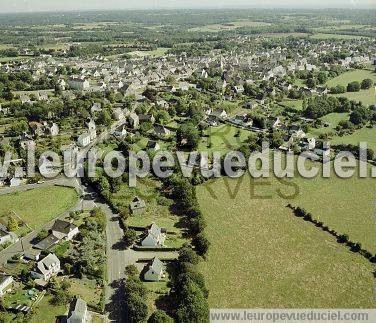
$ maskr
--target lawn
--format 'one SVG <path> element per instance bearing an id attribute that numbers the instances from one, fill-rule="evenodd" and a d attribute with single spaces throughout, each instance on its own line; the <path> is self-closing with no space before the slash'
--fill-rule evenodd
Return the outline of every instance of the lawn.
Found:
<path id="1" fill-rule="evenodd" d="M 332 87 L 337 85 L 341 85 L 346 86 L 351 82 L 356 81 L 362 82 L 361 81 L 367 78 L 369 78 L 376 82 L 376 73 L 373 72 L 369 70 L 352 70 L 344 73 L 332 79 L 327 82 L 327 86 Z"/>
<path id="2" fill-rule="evenodd" d="M 376 127 L 370 128 L 365 127 L 361 129 L 354 132 L 353 134 L 341 137 L 334 137 L 331 142 L 333 144 L 348 144 L 359 145 L 359 142 L 367 142 L 369 148 L 374 149 L 372 150 L 376 151 Z"/>
<path id="3" fill-rule="evenodd" d="M 251 135 L 250 131 L 237 128 L 233 126 L 227 125 L 219 125 L 221 126 L 213 127 L 209 128 L 206 132 L 207 137 L 201 139 L 201 141 L 199 144 L 198 151 L 202 151 L 213 152 L 217 151 L 223 153 L 238 149 L 247 139 Z M 239 136 L 236 135 L 239 134 Z"/>
<path id="4" fill-rule="evenodd" d="M 289 188 L 271 179 L 262 181 L 269 186 L 254 186 L 256 182 L 251 182 L 249 176 L 245 176 L 242 181 L 220 179 L 198 187 L 198 196 L 200 205 L 207 222 L 207 234 L 211 244 L 207 261 L 200 264 L 209 289 L 209 307 L 230 308 L 367 308 L 374 306 L 372 265 L 358 254 L 352 253 L 327 233 L 300 218 L 295 217 L 290 209 L 286 207 L 287 203 L 303 206 L 332 227 L 348 232 L 352 229 L 350 236 L 365 240 L 366 247 L 375 247 L 374 238 L 374 206 L 371 202 L 371 193 L 375 187 L 371 180 L 349 180 L 345 183 L 336 178 L 328 180 L 294 180 L 299 184 L 300 194 L 295 200 L 289 201 L 279 198 L 275 192 L 280 188 L 286 194 Z M 257 198 L 253 195 L 270 195 L 270 199 Z M 230 195 L 238 189 L 236 197 Z"/>
<path id="5" fill-rule="evenodd" d="M 363 102 L 362 103 L 367 106 L 376 104 L 376 95 L 375 88 L 373 87 L 367 90 L 362 90 L 358 92 L 349 92 L 342 94 L 337 94 L 333 96 L 340 97 L 345 97 L 349 99 L 350 100 Z"/>
<path id="6" fill-rule="evenodd" d="M 41 227 L 45 224 L 71 208 L 75 205 L 78 200 L 78 197 L 74 189 L 62 187 L 53 186 L 50 187 L 35 189 L 24 192 L 16 193 L 0 196 L 0 216 L 7 216 L 10 212 L 14 212 L 30 226 L 36 229 Z"/>
<path id="7" fill-rule="evenodd" d="M 339 123 L 341 121 L 345 120 L 349 120 L 349 114 L 347 113 L 332 113 L 327 115 L 320 118 L 324 125 L 324 123 L 328 123 L 327 127 L 324 126 L 320 128 L 316 129 L 317 128 L 310 128 L 309 134 L 313 136 L 317 137 L 322 134 L 326 133 L 333 132 Z"/>
<path id="8" fill-rule="evenodd" d="M 303 108 L 303 100 L 294 100 L 289 99 L 282 101 L 281 104 L 288 107 L 293 108 L 296 110 L 301 111 Z"/>
<path id="9" fill-rule="evenodd" d="M 70 291 L 72 295 L 77 296 L 78 296 L 84 300 L 85 300 L 89 306 L 89 304 L 95 307 L 100 303 L 100 299 L 102 291 L 102 289 L 101 288 L 97 288 L 96 281 L 94 280 L 90 280 L 85 278 L 81 279 L 71 278 L 69 281 L 71 285 Z"/>
<path id="10" fill-rule="evenodd" d="M 32 309 L 35 311 L 35 314 L 30 318 L 29 323 L 54 322 L 55 322 L 57 317 L 64 315 L 68 313 L 68 306 L 62 305 L 52 305 L 50 304 L 51 296 L 45 296 L 35 308 Z"/>

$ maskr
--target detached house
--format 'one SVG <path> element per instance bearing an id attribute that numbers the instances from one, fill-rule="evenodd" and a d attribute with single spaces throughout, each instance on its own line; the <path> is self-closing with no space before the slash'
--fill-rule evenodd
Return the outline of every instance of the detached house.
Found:
<path id="1" fill-rule="evenodd" d="M 79 233 L 79 231 L 78 227 L 71 223 L 66 221 L 60 220 L 56 220 L 52 228 L 51 229 L 52 234 L 60 240 L 64 240 L 68 241 L 73 239 L 73 237 Z"/>
<path id="2" fill-rule="evenodd" d="M 86 80 L 78 78 L 71 78 L 68 80 L 68 84 L 71 89 L 76 90 L 82 91 L 85 90 L 89 90 L 90 88 L 90 84 L 88 80 Z"/>
<path id="3" fill-rule="evenodd" d="M 91 137 L 89 133 L 87 132 L 86 132 L 82 134 L 78 137 L 77 142 L 78 146 L 83 147 L 85 147 L 89 145 L 91 141 Z"/>
<path id="4" fill-rule="evenodd" d="M 71 304 L 67 320 L 67 323 L 86 323 L 90 322 L 88 317 L 87 304 L 85 301 L 80 298 L 75 298 Z"/>
<path id="5" fill-rule="evenodd" d="M 144 275 L 144 279 L 145 281 L 149 281 L 156 282 L 161 280 L 166 277 L 163 264 L 156 256 L 151 262 L 151 263 L 147 265 L 146 271 Z"/>
<path id="6" fill-rule="evenodd" d="M 154 223 L 152 223 L 147 229 L 144 234 L 141 241 L 141 245 L 145 247 L 163 247 L 165 242 L 166 236 L 165 230 L 164 230 L 159 227 Z"/>
<path id="7" fill-rule="evenodd" d="M 60 261 L 56 256 L 55 254 L 50 253 L 50 254 L 37 263 L 37 264 L 33 271 L 31 271 L 31 275 L 36 281 L 36 283 L 42 286 L 45 286 L 48 282 L 50 278 L 56 276 L 60 271 L 61 270 L 60 265 Z"/>
<path id="8" fill-rule="evenodd" d="M 140 214 L 144 212 L 146 207 L 145 201 L 136 196 L 137 197 L 134 197 L 132 201 L 129 206 L 129 207 L 131 214 L 135 215 Z"/>

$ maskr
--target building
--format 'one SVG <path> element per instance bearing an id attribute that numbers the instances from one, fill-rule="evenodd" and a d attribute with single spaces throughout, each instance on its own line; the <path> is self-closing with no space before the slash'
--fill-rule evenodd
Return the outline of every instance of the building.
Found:
<path id="1" fill-rule="evenodd" d="M 16 239 L 17 240 L 15 236 L 12 234 L 2 229 L 0 229 L 0 245 L 2 245 L 6 243 L 14 243 Z"/>
<path id="2" fill-rule="evenodd" d="M 56 220 L 52 228 L 51 229 L 52 234 L 60 240 L 71 241 L 75 235 L 76 236 L 79 232 L 79 231 L 78 227 L 71 223 L 66 221 L 60 220 Z"/>
<path id="3" fill-rule="evenodd" d="M 145 211 L 146 205 L 145 201 L 136 196 L 132 201 L 129 206 L 130 212 L 131 214 L 135 215 L 143 213 Z"/>
<path id="4" fill-rule="evenodd" d="M 78 137 L 77 142 L 78 146 L 83 147 L 85 147 L 89 145 L 91 141 L 91 137 L 89 133 L 87 132 L 86 132 L 82 134 Z"/>
<path id="5" fill-rule="evenodd" d="M 12 277 L 13 276 L 5 275 L 0 275 L 0 297 L 3 297 L 7 292 L 11 291 L 11 288 L 14 281 Z"/>
<path id="6" fill-rule="evenodd" d="M 164 267 L 162 262 L 156 256 L 147 266 L 146 271 L 144 275 L 144 279 L 145 281 L 149 281 L 156 282 L 161 280 L 166 277 Z"/>
<path id="7" fill-rule="evenodd" d="M 90 88 L 90 84 L 88 80 L 86 80 L 78 78 L 71 78 L 68 80 L 68 84 L 71 89 L 80 91 L 89 90 Z"/>
<path id="8" fill-rule="evenodd" d="M 31 272 L 31 277 L 33 277 L 36 281 L 36 283 L 42 286 L 45 286 L 48 282 L 50 278 L 56 276 L 60 271 L 61 270 L 60 265 L 60 261 L 56 256 L 55 254 L 50 253 L 50 254 L 38 262 L 35 268 Z"/>
<path id="9" fill-rule="evenodd" d="M 83 300 L 82 299 L 77 297 L 72 301 L 69 312 L 67 320 L 67 323 L 88 323 L 92 321 L 89 317 L 87 307 L 87 303 Z"/>
<path id="10" fill-rule="evenodd" d="M 144 234 L 141 241 L 141 245 L 145 247 L 163 247 L 165 242 L 166 236 L 165 230 L 159 227 L 154 223 L 152 223 L 147 229 Z"/>

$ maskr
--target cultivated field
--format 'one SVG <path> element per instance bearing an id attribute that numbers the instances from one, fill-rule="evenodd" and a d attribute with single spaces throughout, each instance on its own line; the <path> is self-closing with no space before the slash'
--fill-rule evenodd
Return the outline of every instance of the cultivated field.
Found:
<path id="1" fill-rule="evenodd" d="M 284 185 L 273 179 L 251 181 L 248 175 L 241 180 L 220 179 L 198 187 L 198 196 L 201 207 L 208 223 L 207 232 L 211 245 L 208 258 L 201 266 L 210 290 L 209 301 L 211 307 L 265 307 L 282 308 L 291 307 L 352 308 L 374 306 L 372 265 L 361 256 L 350 251 L 327 233 L 300 218 L 295 217 L 290 209 L 285 206 L 289 203 L 304 207 L 322 221 L 341 232 L 347 232 L 351 238 L 363 242 L 363 246 L 375 252 L 376 246 L 374 241 L 375 223 L 374 217 L 375 207 L 371 202 L 370 192 L 375 192 L 375 183 L 371 180 L 352 180 L 328 179 L 306 180 L 300 179 L 288 181 L 297 183 L 300 191 L 298 197 L 292 200 L 285 200 L 277 196 L 278 189 L 284 194 L 291 195 L 294 191 L 293 187 Z M 266 186 L 254 186 L 262 183 Z"/>
<path id="2" fill-rule="evenodd" d="M 15 212 L 26 223 L 33 228 L 39 228 L 44 224 L 53 219 L 67 210 L 74 206 L 78 199 L 76 192 L 72 188 L 57 187 L 53 187 L 34 189 L 29 191 L 0 196 L 0 216 L 6 216 L 11 212 Z"/>

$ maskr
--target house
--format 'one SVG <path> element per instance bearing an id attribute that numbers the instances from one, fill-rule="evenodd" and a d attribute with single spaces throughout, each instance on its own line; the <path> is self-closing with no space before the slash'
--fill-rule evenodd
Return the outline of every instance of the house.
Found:
<path id="1" fill-rule="evenodd" d="M 116 108 L 113 112 L 114 116 L 117 121 L 125 121 L 126 118 L 125 117 L 123 110 L 120 108 Z"/>
<path id="2" fill-rule="evenodd" d="M 56 256 L 56 255 L 51 253 L 37 263 L 35 268 L 31 272 L 31 277 L 33 277 L 36 281 L 36 283 L 42 286 L 45 286 L 48 282 L 50 278 L 56 276 L 60 271 L 61 270 L 60 265 L 60 261 Z"/>
<path id="3" fill-rule="evenodd" d="M 59 133 L 59 128 L 57 124 L 55 123 L 51 123 L 53 124 L 46 124 L 45 128 L 46 128 L 51 137 L 54 137 L 58 135 Z"/>
<path id="4" fill-rule="evenodd" d="M 156 256 L 147 266 L 146 271 L 144 275 L 144 279 L 145 281 L 149 281 L 156 282 L 161 280 L 166 277 L 163 264 Z"/>
<path id="5" fill-rule="evenodd" d="M 91 111 L 91 115 L 95 114 L 97 112 L 101 112 L 102 110 L 101 103 L 94 103 L 91 108 L 90 113 Z"/>
<path id="6" fill-rule="evenodd" d="M 84 79 L 78 78 L 71 78 L 68 80 L 68 84 L 71 89 L 81 91 L 88 90 L 90 89 L 90 85 L 89 81 Z"/>
<path id="7" fill-rule="evenodd" d="M 226 118 L 227 118 L 227 112 L 223 109 L 215 109 L 211 114 L 211 116 L 213 116 L 218 119 L 223 120 Z"/>
<path id="8" fill-rule="evenodd" d="M 61 220 L 57 219 L 59 220 L 56 220 L 52 228 L 51 229 L 51 233 L 60 240 L 71 241 L 75 235 L 76 236 L 79 232 L 79 231 L 78 227 L 71 223 L 66 221 Z"/>
<path id="9" fill-rule="evenodd" d="M 88 323 L 92 321 L 89 317 L 87 308 L 87 304 L 85 301 L 78 297 L 76 297 L 72 302 L 70 306 L 69 315 L 68 313 L 67 323 Z"/>
<path id="10" fill-rule="evenodd" d="M 86 132 L 82 134 L 78 137 L 77 142 L 78 146 L 83 147 L 85 147 L 89 145 L 91 141 L 91 137 L 89 133 L 87 132 Z"/>
<path id="11" fill-rule="evenodd" d="M 38 261 L 40 260 L 41 254 L 41 250 L 31 249 L 23 253 L 23 259 L 27 260 Z"/>
<path id="12" fill-rule="evenodd" d="M 153 124 L 155 123 L 155 117 L 153 115 L 141 114 L 137 117 L 139 117 L 139 121 L 140 123 L 149 122 Z"/>
<path id="13" fill-rule="evenodd" d="M 157 124 L 155 124 L 154 127 L 154 131 L 157 136 L 163 137 L 167 137 L 171 135 L 171 131 L 165 127 L 161 125 Z"/>
<path id="14" fill-rule="evenodd" d="M 11 291 L 11 288 L 14 281 L 12 277 L 13 276 L 5 275 L 0 275 L 0 297 L 3 297 L 7 292 Z"/>
<path id="15" fill-rule="evenodd" d="M 160 150 L 160 146 L 158 142 L 151 140 L 149 140 L 147 144 L 146 149 L 152 151 L 156 151 Z"/>
<path id="16" fill-rule="evenodd" d="M 31 100 L 29 96 L 25 94 L 21 94 L 20 97 L 21 102 L 22 104 L 31 103 Z"/>
<path id="17" fill-rule="evenodd" d="M 165 230 L 164 230 L 159 227 L 154 223 L 152 223 L 147 229 L 144 234 L 141 240 L 141 245 L 145 247 L 163 247 L 165 242 L 166 236 Z"/>
<path id="18" fill-rule="evenodd" d="M 96 130 L 96 126 L 95 121 L 91 118 L 89 118 L 86 123 L 86 124 L 88 128 L 88 132 L 90 136 L 90 140 L 92 140 L 96 139 L 97 135 Z"/>
<path id="19" fill-rule="evenodd" d="M 125 125 L 121 125 L 119 126 L 114 130 L 113 134 L 118 137 L 125 137 L 127 134 L 128 133 Z"/>
<path id="20" fill-rule="evenodd" d="M 38 122 L 29 122 L 29 126 L 33 134 L 39 136 L 43 136 L 44 134 L 44 128 L 43 124 L 42 124 Z"/>
<path id="21" fill-rule="evenodd" d="M 135 215 L 143 213 L 145 211 L 146 205 L 145 201 L 136 196 L 132 201 L 129 206 L 129 207 L 131 214 Z"/>
<path id="22" fill-rule="evenodd" d="M 13 176 L 10 181 L 10 187 L 17 187 L 21 185 L 22 183 L 22 179 L 18 177 L 14 176 Z"/>
<path id="23" fill-rule="evenodd" d="M 13 243 L 17 241 L 18 240 L 16 235 L 13 233 L 8 232 L 5 230 L 0 228 L 0 245 L 2 245 L 6 243 Z"/>

